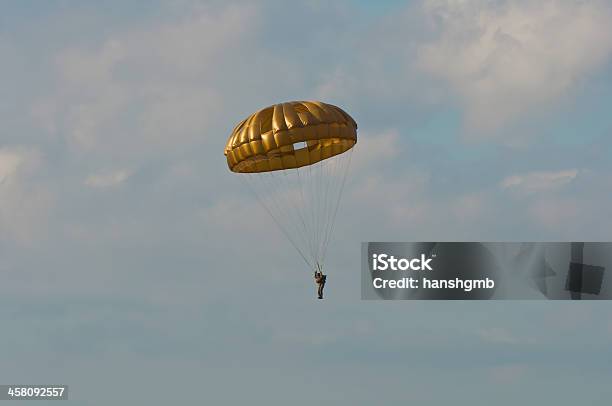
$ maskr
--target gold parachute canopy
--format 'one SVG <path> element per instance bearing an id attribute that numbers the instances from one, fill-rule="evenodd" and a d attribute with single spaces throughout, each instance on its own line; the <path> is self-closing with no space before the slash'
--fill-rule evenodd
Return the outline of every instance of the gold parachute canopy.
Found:
<path id="1" fill-rule="evenodd" d="M 267 107 L 251 115 L 238 124 L 231 133 L 224 150 L 229 168 L 232 172 L 248 173 L 268 172 L 307 166 L 345 152 L 354 146 L 357 140 L 356 131 L 358 126 L 351 116 L 338 107 L 317 101 L 293 101 Z"/>

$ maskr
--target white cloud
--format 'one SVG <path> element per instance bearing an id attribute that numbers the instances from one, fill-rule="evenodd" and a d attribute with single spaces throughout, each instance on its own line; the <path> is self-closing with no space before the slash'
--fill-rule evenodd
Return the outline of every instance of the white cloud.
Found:
<path id="1" fill-rule="evenodd" d="M 17 151 L 10 150 L 6 149 L 0 149 L 0 183 L 3 183 L 16 173 L 19 165 L 23 162 L 24 158 L 23 154 Z"/>
<path id="2" fill-rule="evenodd" d="M 125 182 L 130 176 L 130 172 L 126 170 L 119 170 L 108 173 L 106 173 L 91 175 L 85 180 L 85 185 L 95 188 L 107 188 L 117 186 Z"/>
<path id="3" fill-rule="evenodd" d="M 94 88 L 95 91 L 99 85 L 113 80 L 113 71 L 128 55 L 123 43 L 117 40 L 109 40 L 99 49 L 94 50 L 90 49 L 68 49 L 59 55 L 57 61 L 60 73 L 62 77 L 67 83 L 71 83 L 81 87 Z"/>
<path id="4" fill-rule="evenodd" d="M 390 129 L 374 135 L 366 134 L 360 134 L 351 163 L 350 178 L 354 179 L 349 190 L 345 191 L 347 198 L 343 201 L 356 210 L 374 211 L 380 214 L 381 220 L 388 225 L 395 227 L 402 227 L 408 224 L 418 223 L 422 222 L 429 211 L 429 207 L 424 198 L 419 195 L 425 191 L 429 175 L 413 168 L 407 170 L 399 177 L 393 172 L 384 174 L 385 167 L 389 168 L 396 164 L 402 153 L 399 134 L 396 129 Z"/>
<path id="5" fill-rule="evenodd" d="M 238 62 L 244 62 L 238 56 L 243 46 L 247 48 L 249 36 L 257 25 L 256 8 L 248 5 L 195 8 L 192 15 L 178 20 L 150 26 L 142 25 L 128 31 L 114 33 L 99 43 L 66 48 L 56 55 L 57 83 L 55 91 L 39 99 L 31 108 L 31 114 L 41 128 L 52 134 L 61 134 L 76 153 L 90 152 L 111 153 L 116 157 L 128 159 L 146 149 L 178 148 L 202 141 L 213 118 L 217 118 L 224 104 L 224 92 L 219 90 L 218 79 L 226 74 Z"/>
<path id="6" fill-rule="evenodd" d="M 534 172 L 518 175 L 514 175 L 507 177 L 501 181 L 500 186 L 504 189 L 513 190 L 527 193 L 545 191 L 558 188 L 567 184 L 574 180 L 578 174 L 578 169 L 571 169 L 569 170 L 547 172 Z"/>
<path id="7" fill-rule="evenodd" d="M 383 176 L 375 171 L 369 175 L 357 180 L 345 201 L 349 201 L 352 209 L 358 212 L 365 212 L 376 213 L 376 221 L 380 226 L 402 229 L 409 225 L 421 224 L 426 223 L 428 217 L 434 210 L 427 198 L 422 195 L 426 192 L 426 185 L 430 175 L 415 171 L 405 172 L 403 178 Z"/>
<path id="8" fill-rule="evenodd" d="M 477 1 L 431 0 L 424 3 L 425 18 L 431 25 L 435 38 L 421 45 L 417 62 L 424 71 L 448 83 L 460 99 L 465 110 L 467 124 L 471 129 L 482 132 L 494 131 L 512 120 L 526 116 L 554 104 L 572 90 L 579 81 L 602 67 L 609 59 L 612 52 L 612 10 L 609 3 L 598 1 L 564 1 L 556 0 L 507 2 Z"/>
<path id="9" fill-rule="evenodd" d="M 35 149 L 22 148 L 0 148 L 0 238 L 18 242 L 29 242 L 40 235 L 46 224 L 55 199 L 47 185 L 36 180 L 42 161 L 39 153 Z"/>
<path id="10" fill-rule="evenodd" d="M 351 163 L 351 172 L 354 174 L 361 171 L 366 168 L 383 164 L 400 154 L 399 135 L 396 130 L 392 129 L 373 135 L 362 133 L 358 133 L 358 143 L 356 144 Z"/>

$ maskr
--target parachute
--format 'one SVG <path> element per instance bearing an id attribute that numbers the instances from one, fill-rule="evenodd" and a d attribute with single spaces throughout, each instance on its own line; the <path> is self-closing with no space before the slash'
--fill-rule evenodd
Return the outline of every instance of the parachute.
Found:
<path id="1" fill-rule="evenodd" d="M 267 107 L 251 115 L 238 124 L 231 133 L 224 150 L 229 169 L 236 173 L 265 209 L 309 267 L 315 271 L 322 271 L 351 160 L 353 148 L 357 141 L 357 125 L 351 116 L 336 106 L 316 101 L 294 101 Z"/>

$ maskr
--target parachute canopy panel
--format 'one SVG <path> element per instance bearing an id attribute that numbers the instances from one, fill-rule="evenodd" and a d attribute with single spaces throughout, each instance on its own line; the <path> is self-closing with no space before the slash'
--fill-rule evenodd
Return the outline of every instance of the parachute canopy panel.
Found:
<path id="1" fill-rule="evenodd" d="M 317 101 L 295 101 L 270 106 L 253 114 L 238 124 L 234 129 L 228 140 L 224 151 L 230 170 L 234 172 L 249 173 L 268 172 L 307 166 L 345 152 L 352 148 L 357 140 L 356 131 L 358 126 L 351 116 L 338 107 Z"/>

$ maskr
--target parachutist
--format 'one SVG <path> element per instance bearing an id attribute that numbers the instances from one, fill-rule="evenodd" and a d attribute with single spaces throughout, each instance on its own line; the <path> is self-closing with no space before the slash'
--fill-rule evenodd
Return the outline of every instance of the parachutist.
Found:
<path id="1" fill-rule="evenodd" d="M 326 277 L 321 270 L 332 234 L 354 147 L 357 141 L 357 124 L 351 116 L 339 107 L 318 101 L 292 101 L 266 107 L 248 116 L 235 126 L 226 142 L 224 153 L 230 171 L 240 174 L 240 178 L 251 191 L 310 269 L 315 270 L 315 281 L 318 286 L 318 298 L 322 299 Z"/>
<path id="2" fill-rule="evenodd" d="M 323 291 L 326 281 L 326 279 L 327 275 L 325 275 L 319 270 L 320 271 L 315 271 L 315 272 L 314 276 L 315 282 L 318 286 L 317 293 L 318 295 L 318 299 L 323 299 Z"/>

